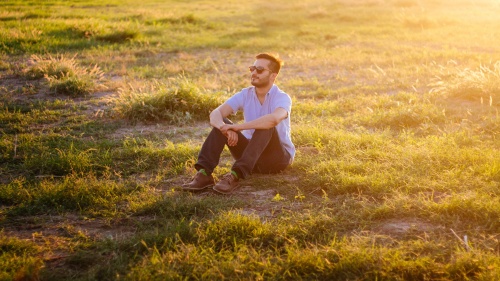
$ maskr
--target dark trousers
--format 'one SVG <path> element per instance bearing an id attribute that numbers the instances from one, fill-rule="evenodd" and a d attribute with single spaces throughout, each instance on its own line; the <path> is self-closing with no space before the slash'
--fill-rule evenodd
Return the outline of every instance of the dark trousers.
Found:
<path id="1" fill-rule="evenodd" d="M 235 161 L 232 168 L 240 178 L 244 178 L 253 173 L 277 173 L 285 169 L 290 163 L 291 156 L 281 143 L 276 128 L 262 130 L 256 130 L 249 141 L 241 132 L 238 132 L 238 141 L 236 146 L 228 146 L 229 149 Z M 225 145 L 227 145 L 227 137 L 222 134 L 219 129 L 213 128 L 203 144 L 202 148 L 199 154 L 197 163 L 195 165 L 196 170 L 204 169 L 210 175 L 219 163 L 220 157 Z M 226 118 L 224 122 L 231 124 Z"/>

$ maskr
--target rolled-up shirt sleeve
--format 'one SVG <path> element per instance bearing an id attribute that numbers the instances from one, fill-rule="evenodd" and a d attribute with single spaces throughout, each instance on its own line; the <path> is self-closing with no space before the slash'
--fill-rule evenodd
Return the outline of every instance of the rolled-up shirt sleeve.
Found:
<path id="1" fill-rule="evenodd" d="M 232 109 L 233 111 L 233 113 L 235 113 L 240 110 L 243 110 L 244 105 L 246 96 L 245 98 L 246 92 L 249 90 L 245 89 L 235 94 L 229 98 L 226 102 Z"/>

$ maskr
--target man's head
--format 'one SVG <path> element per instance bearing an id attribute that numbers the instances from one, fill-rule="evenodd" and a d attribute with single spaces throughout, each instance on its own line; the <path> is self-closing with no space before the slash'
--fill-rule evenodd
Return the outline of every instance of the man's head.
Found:
<path id="1" fill-rule="evenodd" d="M 269 61 L 269 65 L 268 66 L 270 70 L 274 73 L 279 74 L 280 69 L 284 62 L 277 57 L 273 55 L 266 53 L 262 53 L 260 54 L 259 54 L 254 58 L 259 59 L 265 59 Z"/>
<path id="2" fill-rule="evenodd" d="M 256 56 L 256 60 L 250 68 L 251 74 L 251 85 L 258 87 L 266 87 L 273 84 L 280 70 L 283 63 L 280 59 L 275 56 L 265 53 L 261 53 Z"/>

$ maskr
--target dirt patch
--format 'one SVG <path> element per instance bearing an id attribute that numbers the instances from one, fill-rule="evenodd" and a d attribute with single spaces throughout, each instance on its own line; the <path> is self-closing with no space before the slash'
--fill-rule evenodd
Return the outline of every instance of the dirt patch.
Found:
<path id="1" fill-rule="evenodd" d="M 386 235 L 395 236 L 408 234 L 418 232 L 433 232 L 437 230 L 441 230 L 445 228 L 444 227 L 436 225 L 413 218 L 409 218 L 405 219 L 393 219 L 384 221 L 379 224 L 375 229 L 376 232 L 381 233 Z"/>
<path id="2" fill-rule="evenodd" d="M 30 241 L 39 246 L 44 251 L 39 253 L 47 268 L 56 268 L 62 266 L 66 262 L 67 258 L 74 254 L 75 248 L 88 242 L 108 239 L 113 240 L 121 241 L 131 237 L 136 233 L 136 228 L 137 222 L 147 221 L 152 219 L 147 217 L 139 218 L 135 217 L 133 222 L 127 219 L 116 219 L 112 221 L 101 219 L 89 219 L 71 214 L 52 216 L 48 215 L 38 216 L 30 216 L 13 219 L 2 223 L 1 228 L 2 235 L 9 237 L 15 237 L 22 240 Z"/>
<path id="3" fill-rule="evenodd" d="M 273 201 L 273 198 L 279 193 L 273 189 L 258 190 L 253 187 L 249 186 L 243 186 L 233 194 L 246 202 L 251 202 L 250 205 L 240 210 L 240 213 L 244 215 L 255 215 L 262 219 L 268 218 L 272 218 L 279 214 L 282 208 L 282 204 L 277 201 Z"/>
<path id="4" fill-rule="evenodd" d="M 125 220 L 117 220 L 111 221 L 103 219 L 88 219 L 73 215 L 60 215 L 54 216 L 44 215 L 46 216 L 24 217 L 9 221 L 2 225 L 3 232 L 8 236 L 15 236 L 21 239 L 27 239 L 36 242 L 42 242 L 48 239 L 67 238 L 78 236 L 82 238 L 95 240 L 106 239 L 124 239 L 132 236 L 135 232 L 135 226 Z"/>
<path id="5" fill-rule="evenodd" d="M 121 139 L 129 137 L 142 136 L 166 136 L 170 140 L 175 140 L 187 138 L 197 140 L 204 136 L 208 135 L 208 131 L 211 126 L 206 122 L 201 122 L 189 126 L 185 126 L 181 127 L 177 126 L 159 123 L 153 124 L 131 124 L 125 125 L 118 129 L 109 136 L 112 139 Z"/>
<path id="6" fill-rule="evenodd" d="M 263 219 L 276 217 L 283 210 L 286 201 L 275 200 L 275 196 L 279 193 L 274 189 L 264 189 L 260 190 L 250 185 L 244 185 L 235 190 L 232 194 L 226 195 L 220 194 L 216 192 L 211 188 L 208 188 L 198 192 L 193 192 L 192 194 L 197 197 L 216 196 L 237 198 L 237 199 L 247 203 L 249 205 L 237 211 L 244 215 L 255 215 Z M 179 179 L 169 180 L 158 187 L 157 191 L 162 192 L 169 192 L 173 189 L 182 192 L 181 185 L 191 180 L 188 178 L 184 178 L 183 180 Z"/>

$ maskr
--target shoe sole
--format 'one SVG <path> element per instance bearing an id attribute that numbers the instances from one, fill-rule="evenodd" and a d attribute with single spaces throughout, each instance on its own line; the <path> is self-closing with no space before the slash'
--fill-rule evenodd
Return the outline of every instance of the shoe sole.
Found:
<path id="1" fill-rule="evenodd" d="M 225 191 L 223 191 L 217 190 L 215 186 L 212 189 L 217 192 L 221 194 L 223 194 L 227 195 L 232 194 L 235 190 L 239 188 L 240 187 L 239 185 L 237 186 L 233 189 L 232 190 L 227 192 Z"/>
<path id="2" fill-rule="evenodd" d="M 182 187 L 182 190 L 187 191 L 201 191 L 213 186 L 214 186 L 214 184 L 210 184 L 208 185 L 207 185 L 201 188 L 196 188 Z"/>

